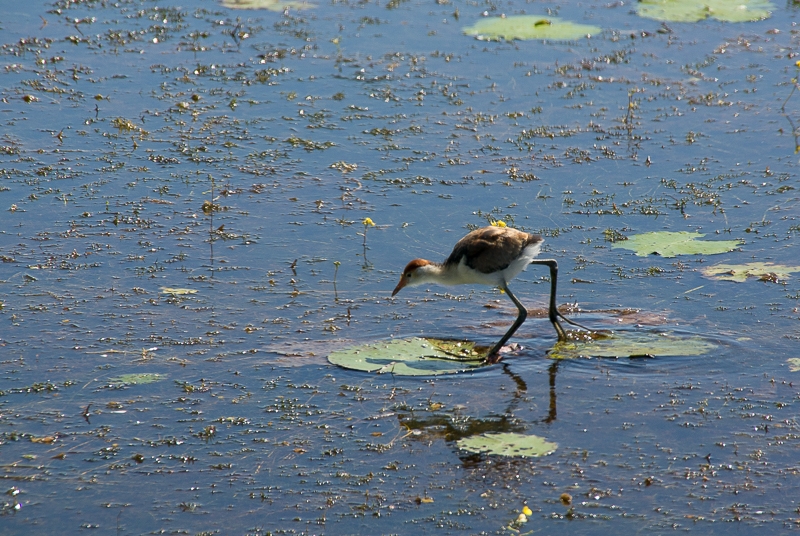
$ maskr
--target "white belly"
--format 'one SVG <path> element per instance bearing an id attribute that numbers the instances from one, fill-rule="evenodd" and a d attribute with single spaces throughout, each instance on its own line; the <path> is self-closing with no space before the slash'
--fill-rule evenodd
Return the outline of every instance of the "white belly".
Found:
<path id="1" fill-rule="evenodd" d="M 524 249 L 519 257 L 513 261 L 504 269 L 499 271 L 487 273 L 483 273 L 468 267 L 463 257 L 451 276 L 449 284 L 480 284 L 492 286 L 501 286 L 508 283 L 520 273 L 525 270 L 530 263 L 538 254 L 541 248 L 541 243 L 537 243 L 529 246 Z"/>

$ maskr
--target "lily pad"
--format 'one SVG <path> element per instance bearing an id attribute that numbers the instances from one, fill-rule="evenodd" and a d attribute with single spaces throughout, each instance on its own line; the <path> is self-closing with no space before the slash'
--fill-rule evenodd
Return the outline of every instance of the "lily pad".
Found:
<path id="1" fill-rule="evenodd" d="M 769 18 L 775 7 L 771 2 L 764 0 L 707 0 L 703 1 L 691 0 L 639 0 L 638 14 L 644 17 L 663 21 L 680 22 L 696 22 L 710 17 L 724 22 L 744 22 L 757 21 Z"/>
<path id="2" fill-rule="evenodd" d="M 699 233 L 682 231 L 678 232 L 652 232 L 631 236 L 625 241 L 615 243 L 612 247 L 633 250 L 637 256 L 646 256 L 652 254 L 668 257 L 674 257 L 678 255 L 684 255 L 701 254 L 708 255 L 728 252 L 740 246 L 743 242 L 736 240 L 712 241 L 696 240 L 706 235 Z"/>
<path id="3" fill-rule="evenodd" d="M 702 271 L 703 275 L 714 279 L 741 282 L 745 282 L 748 277 L 753 277 L 768 281 L 777 281 L 789 279 L 791 273 L 795 273 L 800 272 L 800 266 L 777 265 L 772 263 L 754 262 L 743 264 L 720 264 L 703 268 Z"/>
<path id="4" fill-rule="evenodd" d="M 558 447 L 557 443 L 549 442 L 539 436 L 514 433 L 486 433 L 461 439 L 457 443 L 458 447 L 469 452 L 496 455 L 510 457 L 538 457 L 548 455 L 555 451 Z"/>
<path id="5" fill-rule="evenodd" d="M 161 287 L 162 293 L 169 294 L 176 296 L 195 294 L 199 291 L 192 289 L 181 288 Z"/>
<path id="6" fill-rule="evenodd" d="M 165 375 L 157 373 L 138 373 L 136 374 L 125 374 L 111 380 L 111 382 L 115 384 L 136 385 L 147 384 L 152 383 L 166 379 Z"/>
<path id="7" fill-rule="evenodd" d="M 790 372 L 800 372 L 800 358 L 790 358 L 786 360 L 789 364 L 789 368 Z"/>
<path id="8" fill-rule="evenodd" d="M 350 369 L 368 372 L 389 373 L 408 376 L 452 374 L 476 368 L 484 364 L 483 356 L 488 349 L 477 348 L 474 343 L 421 338 L 414 337 L 409 339 L 399 339 L 353 347 L 331 353 L 328 357 L 330 363 Z"/>
<path id="9" fill-rule="evenodd" d="M 581 24 L 552 17 L 523 15 L 519 16 L 499 17 L 489 17 L 480 20 L 473 25 L 462 29 L 465 34 L 474 36 L 479 40 L 521 40 L 540 39 L 560 41 L 573 40 L 600 33 L 601 28 L 596 26 Z"/>
<path id="10" fill-rule="evenodd" d="M 293 0 L 222 0 L 222 6 L 233 9 L 264 9 L 276 12 L 283 12 L 288 8 L 297 10 L 310 9 L 317 6 L 311 3 Z"/>
<path id="11" fill-rule="evenodd" d="M 629 358 L 646 357 L 673 356 L 695 356 L 709 353 L 715 349 L 716 345 L 700 337 L 695 336 L 683 337 L 670 333 L 652 334 L 634 333 L 630 334 L 624 333 L 605 338 L 584 342 L 576 342 L 570 341 L 557 343 L 548 356 L 553 359 L 570 359 L 591 357 L 610 358 L 631 357 Z"/>

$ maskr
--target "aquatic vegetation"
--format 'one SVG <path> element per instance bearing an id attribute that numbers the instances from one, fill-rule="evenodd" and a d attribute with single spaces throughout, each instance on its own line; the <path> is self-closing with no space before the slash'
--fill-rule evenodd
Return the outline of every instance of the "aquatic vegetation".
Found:
<path id="1" fill-rule="evenodd" d="M 539 457 L 551 454 L 557 450 L 558 445 L 539 436 L 531 434 L 509 433 L 487 433 L 460 439 L 457 443 L 458 447 L 469 452 L 507 457 Z"/>
<path id="2" fill-rule="evenodd" d="M 111 379 L 110 382 L 114 384 L 133 385 L 142 385 L 157 382 L 166 379 L 165 375 L 158 373 L 130 373 L 128 374 L 124 374 Z"/>
<path id="3" fill-rule="evenodd" d="M 277 12 L 283 12 L 288 9 L 300 10 L 311 9 L 317 7 L 314 3 L 298 0 L 221 0 L 222 5 L 227 8 L 236 9 L 249 9 L 253 10 L 262 9 Z"/>
<path id="4" fill-rule="evenodd" d="M 602 29 L 596 26 L 571 22 L 554 17 L 526 15 L 516 16 L 487 17 L 478 21 L 474 24 L 463 29 L 464 34 L 474 36 L 479 40 L 523 40 L 538 39 L 558 41 L 565 41 L 583 38 L 600 33 Z"/>
<path id="5" fill-rule="evenodd" d="M 751 262 L 753 263 L 735 264 L 719 264 L 702 268 L 702 274 L 713 279 L 740 282 L 744 282 L 749 278 L 756 278 L 762 281 L 771 282 L 775 282 L 784 281 L 790 278 L 791 274 L 800 272 L 800 266 L 783 265 L 765 262 Z"/>
<path id="6" fill-rule="evenodd" d="M 798 352 L 799 272 L 790 272 L 799 236 L 797 36 L 793 3 L 774 3 L 772 18 L 753 23 L 674 23 L 643 19 L 629 3 L 549 3 L 531 25 L 550 32 L 556 17 L 597 26 L 566 37 L 466 36 L 462 26 L 540 11 L 533 4 L 361 1 L 258 3 L 52 0 L 5 11 L 1 27 L 3 131 L 0 135 L 0 434 L 6 495 L 0 506 L 3 534 L 110 532 L 218 534 L 551 533 L 719 532 L 772 533 L 797 525 Z M 390 299 L 399 264 L 416 255 L 439 259 L 465 230 L 500 222 L 545 237 L 542 256 L 559 260 L 558 310 L 597 331 L 568 334 L 571 346 L 556 345 L 547 317 L 549 274 L 531 267 L 520 277 L 517 291 L 530 313 L 498 366 L 483 366 L 484 347 L 512 325 L 517 309 L 494 288 L 469 286 L 421 288 L 412 301 Z M 613 246 L 650 231 L 708 233 L 693 242 L 747 240 L 730 253 L 640 257 Z M 544 457 L 488 454 L 492 434 L 537 435 L 558 448 Z M 408 339 L 419 333 L 455 334 L 479 341 Z M 736 285 L 714 279 L 744 274 L 750 281 Z M 470 437 L 485 443 L 474 451 L 459 446 Z M 741 267 L 764 261 L 763 271 Z"/>
<path id="7" fill-rule="evenodd" d="M 381 374 L 408 376 L 452 374 L 469 370 L 484 365 L 483 354 L 473 343 L 413 337 L 408 339 L 398 339 L 386 342 L 372 343 L 336 351 L 328 355 L 328 360 L 333 364 L 351 369 Z"/>
<path id="8" fill-rule="evenodd" d="M 722 0 L 639 0 L 637 12 L 640 16 L 659 20 L 675 22 L 695 22 L 710 18 L 728 22 L 750 22 L 762 20 L 770 17 L 775 6 L 767 0 L 738 0 L 734 1 Z"/>
<path id="9" fill-rule="evenodd" d="M 668 258 L 680 255 L 713 255 L 732 251 L 743 244 L 738 240 L 698 240 L 706 234 L 682 231 L 678 232 L 660 231 L 628 236 L 626 240 L 614 242 L 612 247 L 632 250 L 639 256 L 657 255 Z"/>
<path id="10" fill-rule="evenodd" d="M 608 337 L 604 337 L 582 341 L 570 341 L 560 342 L 548 353 L 548 357 L 554 359 L 599 358 L 652 358 L 670 356 L 697 356 L 707 354 L 715 350 L 718 346 L 702 337 L 665 332 L 658 333 L 652 332 L 635 332 L 619 331 Z"/>

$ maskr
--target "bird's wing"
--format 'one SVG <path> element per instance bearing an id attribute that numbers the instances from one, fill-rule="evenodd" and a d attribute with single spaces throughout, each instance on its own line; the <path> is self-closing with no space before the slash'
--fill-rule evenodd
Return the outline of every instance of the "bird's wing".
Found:
<path id="1" fill-rule="evenodd" d="M 451 254 L 445 262 L 445 265 L 459 264 L 466 255 L 466 265 L 482 273 L 491 273 L 505 269 L 518 258 L 525 247 L 543 241 L 540 236 L 528 234 L 511 228 L 485 227 L 469 233 L 456 244 Z"/>

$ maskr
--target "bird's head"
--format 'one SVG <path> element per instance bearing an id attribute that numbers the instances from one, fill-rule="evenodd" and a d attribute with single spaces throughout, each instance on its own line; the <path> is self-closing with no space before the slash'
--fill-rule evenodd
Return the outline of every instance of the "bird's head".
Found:
<path id="1" fill-rule="evenodd" d="M 424 259 L 414 259 L 407 264 L 402 274 L 399 282 L 393 291 L 391 296 L 395 296 L 400 290 L 406 286 L 414 286 L 425 283 L 428 280 L 426 276 L 433 265 L 431 262 Z"/>

